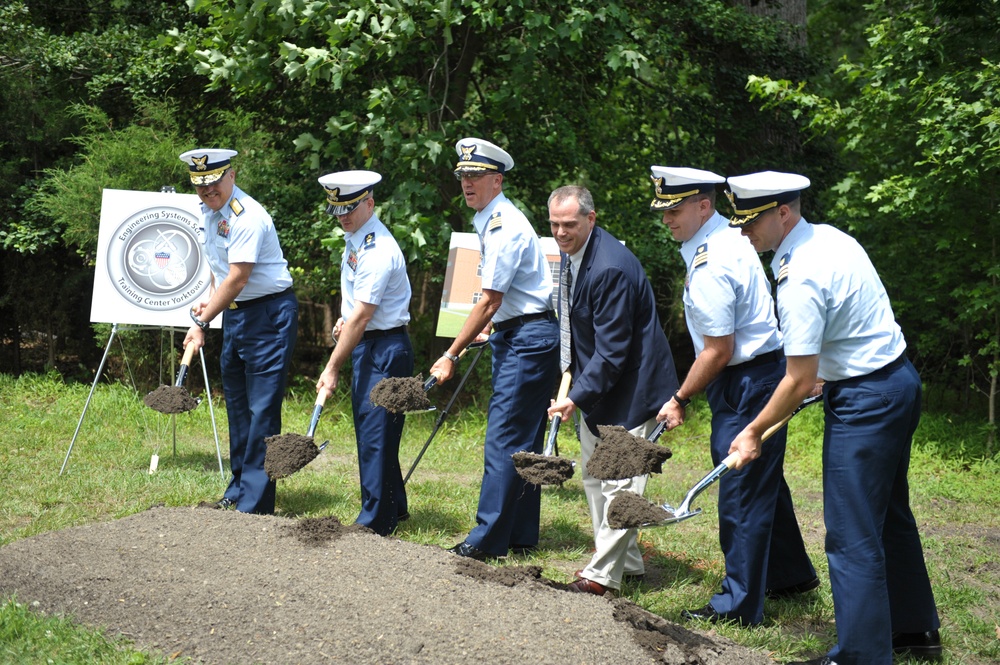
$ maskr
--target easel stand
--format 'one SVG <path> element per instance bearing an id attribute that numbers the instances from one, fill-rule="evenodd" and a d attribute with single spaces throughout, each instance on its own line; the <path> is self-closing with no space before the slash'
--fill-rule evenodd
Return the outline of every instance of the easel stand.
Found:
<path id="1" fill-rule="evenodd" d="M 112 328 L 104 353 L 86 401 L 59 474 L 61 476 L 65 470 L 74 445 L 79 433 L 97 384 L 106 364 L 114 338 L 119 330 L 132 329 L 140 330 L 157 329 L 162 328 L 151 326 L 134 326 L 122 325 L 115 323 Z M 225 481 L 225 474 L 223 469 L 220 444 L 209 384 L 203 349 L 199 349 L 199 353 L 203 375 L 206 394 L 215 442 L 220 475 Z M 176 414 L 171 414 L 173 434 L 173 449 L 176 456 Z M 173 371 L 173 360 L 171 363 Z"/>

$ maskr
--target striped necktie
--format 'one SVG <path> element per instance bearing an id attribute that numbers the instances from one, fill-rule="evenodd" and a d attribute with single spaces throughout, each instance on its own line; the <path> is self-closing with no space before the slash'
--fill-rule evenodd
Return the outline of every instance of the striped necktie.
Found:
<path id="1" fill-rule="evenodd" d="M 566 261 L 564 269 L 560 271 L 559 310 L 560 342 L 560 366 L 562 372 L 566 372 L 570 366 L 572 358 L 571 351 L 570 308 L 569 296 L 572 280 L 572 275 L 569 261 Z"/>

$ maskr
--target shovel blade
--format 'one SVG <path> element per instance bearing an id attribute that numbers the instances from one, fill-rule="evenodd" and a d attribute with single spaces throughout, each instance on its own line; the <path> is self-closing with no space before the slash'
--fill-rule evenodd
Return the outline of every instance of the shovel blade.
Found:
<path id="1" fill-rule="evenodd" d="M 702 509 L 698 508 L 684 512 L 679 512 L 668 504 L 664 504 L 660 507 L 669 515 L 666 519 L 642 525 L 645 528 L 662 526 L 672 524 L 686 520 L 696 516 L 702 513 Z"/>

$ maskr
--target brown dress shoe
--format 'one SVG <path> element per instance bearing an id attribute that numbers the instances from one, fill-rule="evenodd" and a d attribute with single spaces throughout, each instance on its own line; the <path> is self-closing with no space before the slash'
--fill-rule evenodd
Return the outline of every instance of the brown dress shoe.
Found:
<path id="1" fill-rule="evenodd" d="M 588 579 L 581 577 L 568 585 L 568 590 L 572 592 L 585 593 L 590 593 L 595 595 L 602 596 L 609 592 L 614 594 L 614 590 L 608 588 L 598 583 Z"/>

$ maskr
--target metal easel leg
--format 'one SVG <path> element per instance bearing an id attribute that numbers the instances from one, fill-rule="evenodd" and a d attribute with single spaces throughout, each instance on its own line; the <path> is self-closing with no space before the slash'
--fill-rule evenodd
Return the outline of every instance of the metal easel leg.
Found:
<path id="1" fill-rule="evenodd" d="M 100 365 L 95 375 L 93 383 L 82 411 L 76 428 L 59 474 L 61 476 L 65 470 L 76 439 L 80 430 L 86 413 L 100 377 L 106 363 L 112 343 L 118 329 L 118 325 L 116 322 L 112 327 L 108 342 L 105 349 Z"/>
<path id="2" fill-rule="evenodd" d="M 217 428 L 207 371 L 204 355 L 203 347 L 199 349 L 199 353 L 203 374 L 206 397 L 208 403 L 217 453 L 218 464 L 221 478 L 225 481 L 225 474 L 223 468 L 220 443 Z"/>

